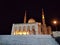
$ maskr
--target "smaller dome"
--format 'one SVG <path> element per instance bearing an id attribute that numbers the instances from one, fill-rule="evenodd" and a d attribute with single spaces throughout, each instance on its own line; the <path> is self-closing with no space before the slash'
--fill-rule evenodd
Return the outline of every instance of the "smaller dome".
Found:
<path id="1" fill-rule="evenodd" d="M 32 18 L 28 20 L 28 23 L 35 23 L 36 21 Z"/>

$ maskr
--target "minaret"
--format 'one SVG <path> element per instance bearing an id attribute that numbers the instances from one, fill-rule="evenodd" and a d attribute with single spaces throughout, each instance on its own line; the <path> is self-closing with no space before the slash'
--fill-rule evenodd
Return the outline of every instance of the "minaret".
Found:
<path id="1" fill-rule="evenodd" d="M 45 25 L 45 21 L 44 12 L 43 7 L 42 9 L 42 24 Z"/>
<path id="2" fill-rule="evenodd" d="M 26 11 L 25 11 L 24 22 L 25 24 L 26 22 Z"/>
<path id="3" fill-rule="evenodd" d="M 47 34 L 47 28 L 45 22 L 44 11 L 42 7 L 42 30 L 43 34 Z"/>

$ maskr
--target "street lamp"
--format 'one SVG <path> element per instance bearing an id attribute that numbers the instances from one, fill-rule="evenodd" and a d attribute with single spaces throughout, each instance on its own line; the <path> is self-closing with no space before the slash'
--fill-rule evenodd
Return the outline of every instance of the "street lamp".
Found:
<path id="1" fill-rule="evenodd" d="M 57 22 L 55 19 L 53 22 L 56 26 Z"/>
<path id="2" fill-rule="evenodd" d="M 53 23 L 55 26 L 56 28 L 56 32 L 57 30 L 57 20 L 54 20 Z"/>

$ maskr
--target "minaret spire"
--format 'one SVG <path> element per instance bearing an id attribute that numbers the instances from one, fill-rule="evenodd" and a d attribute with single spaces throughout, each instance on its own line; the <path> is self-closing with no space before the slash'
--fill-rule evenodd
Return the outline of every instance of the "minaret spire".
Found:
<path id="1" fill-rule="evenodd" d="M 47 34 L 47 28 L 45 22 L 44 11 L 42 7 L 42 28 L 43 34 Z"/>
<path id="2" fill-rule="evenodd" d="M 24 22 L 25 24 L 26 22 L 26 11 L 25 11 Z"/>
<path id="3" fill-rule="evenodd" d="M 42 24 L 45 24 L 45 22 L 44 11 L 42 7 Z"/>

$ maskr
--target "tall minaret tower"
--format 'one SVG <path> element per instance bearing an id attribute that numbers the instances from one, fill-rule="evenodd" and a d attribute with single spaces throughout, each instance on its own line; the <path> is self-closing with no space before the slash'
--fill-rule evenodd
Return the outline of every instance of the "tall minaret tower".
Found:
<path id="1" fill-rule="evenodd" d="M 45 25 L 45 21 L 44 12 L 43 7 L 42 9 L 42 24 Z"/>
<path id="2" fill-rule="evenodd" d="M 44 11 L 42 7 L 42 30 L 43 34 L 47 34 L 47 28 L 45 22 Z"/>
<path id="3" fill-rule="evenodd" d="M 26 11 L 25 11 L 24 22 L 25 24 L 26 22 Z"/>

